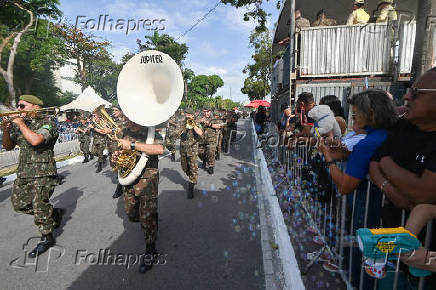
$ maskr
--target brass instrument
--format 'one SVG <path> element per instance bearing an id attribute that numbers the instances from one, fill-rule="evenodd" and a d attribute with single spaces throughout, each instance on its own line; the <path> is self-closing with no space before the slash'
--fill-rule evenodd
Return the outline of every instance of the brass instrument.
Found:
<path id="1" fill-rule="evenodd" d="M 112 130 L 112 133 L 106 135 L 112 140 L 117 140 L 116 132 L 120 129 L 116 122 L 110 116 L 105 109 L 104 105 L 100 105 L 93 111 L 93 115 L 95 115 L 99 118 L 97 120 L 93 119 L 94 125 L 99 129 L 104 129 L 108 128 Z M 113 170 L 118 172 L 121 177 L 126 177 L 131 171 L 135 166 L 137 158 L 140 154 L 136 151 L 124 151 L 118 156 L 116 164 Z"/>
<path id="2" fill-rule="evenodd" d="M 196 122 L 195 122 L 194 118 L 186 118 L 186 128 L 188 129 L 192 129 L 197 126 Z"/>
<path id="3" fill-rule="evenodd" d="M 151 50 L 146 50 L 132 57 L 124 66 L 118 77 L 117 90 L 118 102 L 125 116 L 131 121 L 139 125 L 147 128 L 147 136 L 144 144 L 153 144 L 155 135 L 156 126 L 165 122 L 174 114 L 179 107 L 183 96 L 184 88 L 184 83 L 182 73 L 179 66 L 170 56 L 159 51 Z M 118 180 L 121 185 L 129 185 L 135 182 L 142 173 L 148 161 L 148 156 L 142 152 L 140 158 L 137 158 L 137 152 L 132 152 L 132 159 L 119 157 L 116 164 L 123 169 L 118 171 Z M 125 169 L 126 175 L 122 174 Z M 134 163 L 129 161 L 134 159 Z"/>
<path id="4" fill-rule="evenodd" d="M 98 120 L 92 119 L 92 121 L 97 128 L 100 129 L 105 129 L 107 128 L 112 129 L 113 133 L 115 130 L 115 133 L 108 134 L 108 137 L 112 140 L 116 140 L 117 138 L 116 133 L 119 129 L 119 127 L 116 123 L 105 110 L 104 105 L 100 105 L 93 111 L 93 115 L 96 115 L 98 118 Z"/>
<path id="5" fill-rule="evenodd" d="M 9 116 L 16 115 L 20 115 L 24 113 L 38 113 L 37 116 L 44 116 L 57 115 L 60 111 L 59 107 L 49 107 L 47 108 L 43 108 L 32 110 L 22 110 L 12 111 L 1 113 L 0 114 L 0 118 L 6 118 Z M 29 116 L 25 116 L 30 118 L 32 118 Z M 43 113 L 45 114 L 40 114 Z"/>

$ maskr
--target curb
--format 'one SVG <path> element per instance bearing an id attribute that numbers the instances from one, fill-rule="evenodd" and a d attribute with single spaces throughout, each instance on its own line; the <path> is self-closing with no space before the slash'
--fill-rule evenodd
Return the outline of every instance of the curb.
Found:
<path id="1" fill-rule="evenodd" d="M 283 271 L 284 281 L 284 289 L 294 289 L 301 290 L 305 289 L 298 264 L 296 259 L 295 254 L 288 231 L 288 229 L 284 222 L 283 215 L 279 205 L 278 199 L 276 195 L 263 153 L 260 149 L 256 149 L 257 141 L 257 136 L 255 132 L 253 123 L 251 123 L 254 157 L 256 165 L 256 184 L 258 187 L 258 196 L 261 213 L 265 214 L 264 206 L 271 214 L 273 237 L 274 241 L 278 246 L 279 257 L 281 266 Z M 271 281 L 271 268 L 267 273 L 271 260 L 265 259 L 272 246 L 265 244 L 265 239 L 269 239 L 266 231 L 262 231 L 262 250 L 264 253 L 264 267 L 266 287 Z"/>
<path id="2" fill-rule="evenodd" d="M 82 156 L 78 156 L 64 161 L 58 162 L 56 162 L 56 166 L 58 169 L 61 168 L 74 164 L 78 163 L 83 161 L 84 157 Z M 3 184 L 4 185 L 5 185 L 14 181 L 17 177 L 16 173 L 10 175 L 4 176 L 6 179 Z"/>

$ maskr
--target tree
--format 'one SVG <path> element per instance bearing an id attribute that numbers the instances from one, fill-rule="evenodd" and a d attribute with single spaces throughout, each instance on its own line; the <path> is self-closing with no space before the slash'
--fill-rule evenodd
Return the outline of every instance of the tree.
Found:
<path id="1" fill-rule="evenodd" d="M 189 69 L 188 70 L 187 68 L 182 71 L 183 77 L 183 79 L 187 81 L 189 84 L 195 76 L 195 74 L 193 70 Z"/>
<path id="2" fill-rule="evenodd" d="M 166 34 L 159 35 L 156 30 L 152 36 L 145 36 L 146 42 L 143 44 L 141 40 L 137 39 L 137 43 L 139 47 L 140 52 L 147 50 L 157 50 L 167 54 L 174 59 L 177 64 L 181 67 L 183 66 L 183 61 L 186 57 L 187 51 L 188 53 L 188 48 L 186 44 L 181 44 L 175 41 L 174 38 Z"/>
<path id="3" fill-rule="evenodd" d="M 253 18 L 257 23 L 254 31 L 259 32 L 267 31 L 266 22 L 268 14 L 261 7 L 263 0 L 221 0 L 221 2 L 225 4 L 229 4 L 234 7 L 239 8 L 244 7 L 250 9 L 244 15 L 244 21 L 248 21 Z M 274 0 L 278 2 L 276 2 L 277 9 L 280 9 L 281 4 L 281 0 Z M 265 0 L 268 2 L 271 0 Z"/>
<path id="4" fill-rule="evenodd" d="M 54 77 L 52 70 L 59 67 L 65 63 L 65 57 L 63 49 L 63 41 L 54 35 L 53 30 L 53 24 L 46 20 L 40 20 L 37 29 L 34 33 L 26 33 L 23 37 L 18 47 L 17 52 L 14 69 L 14 87 L 19 94 L 34 94 L 46 99 L 52 99 L 51 104 L 57 104 L 57 94 L 59 91 L 55 85 Z"/>
<path id="5" fill-rule="evenodd" d="M 122 69 L 123 64 L 118 64 L 113 61 L 109 55 L 107 55 L 89 64 L 87 68 L 87 83 L 100 95 L 105 99 L 113 103 L 117 102 L 116 101 L 117 95 L 117 90 L 118 76 Z"/>
<path id="6" fill-rule="evenodd" d="M 254 31 L 250 36 L 250 47 L 254 49 L 254 53 L 252 56 L 254 63 L 247 65 L 242 72 L 248 74 L 248 76 L 244 82 L 244 86 L 241 90 L 242 93 L 248 95 L 250 99 L 262 99 L 270 93 L 270 81 L 272 72 L 271 61 L 272 56 L 271 53 L 272 42 L 270 37 L 269 32 L 258 32 Z"/>
<path id="7" fill-rule="evenodd" d="M 190 81 L 189 90 L 190 94 L 195 95 L 200 95 L 205 97 L 208 98 L 214 95 L 219 87 L 221 87 L 224 85 L 224 81 L 217 75 L 205 76 L 207 75 L 199 75 L 193 77 L 191 83 Z"/>
<path id="8" fill-rule="evenodd" d="M 85 33 L 76 28 L 71 24 L 62 24 L 57 27 L 58 35 L 64 39 L 65 47 L 65 52 L 68 58 L 73 61 L 67 61 L 74 66 L 75 74 L 75 81 L 81 85 L 82 92 L 91 84 L 90 76 L 87 73 L 92 71 L 97 63 L 103 61 L 110 59 L 110 55 L 107 49 L 110 45 L 110 41 L 96 41 L 91 33 Z"/>
<path id="9" fill-rule="evenodd" d="M 7 64 L 3 65 L 0 65 L 0 73 L 8 89 L 8 97 L 0 105 L 0 109 L 6 110 L 15 107 L 16 101 L 16 93 L 14 83 L 14 70 L 15 58 L 17 54 L 17 50 L 23 36 L 31 27 L 34 23 L 35 16 L 45 16 L 55 18 L 61 15 L 61 13 L 57 6 L 59 5 L 59 0 L 30 0 L 28 1 L 2 1 L 0 4 L 1 41 L 0 46 L 0 64 L 3 64 L 2 58 L 7 54 Z"/>

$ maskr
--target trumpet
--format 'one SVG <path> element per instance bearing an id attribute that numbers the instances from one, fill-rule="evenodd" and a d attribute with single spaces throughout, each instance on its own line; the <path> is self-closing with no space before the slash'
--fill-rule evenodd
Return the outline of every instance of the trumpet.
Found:
<path id="1" fill-rule="evenodd" d="M 60 108 L 58 107 L 50 107 L 46 108 L 43 108 L 32 110 L 11 111 L 2 113 L 0 113 L 0 117 L 5 118 L 12 115 L 20 115 L 24 113 L 37 113 L 38 116 L 47 116 L 56 115 L 60 112 Z M 26 117 L 31 117 L 29 116 L 28 116 Z"/>
<path id="2" fill-rule="evenodd" d="M 196 122 L 195 122 L 194 118 L 187 118 L 186 121 L 186 128 L 188 129 L 192 129 L 197 126 Z"/>
<path id="3" fill-rule="evenodd" d="M 42 108 L 33 110 L 31 110 L 11 111 L 2 113 L 0 113 L 0 122 L 1 126 L 6 126 L 4 125 L 10 122 L 15 118 L 22 117 L 26 119 L 30 119 L 38 117 L 54 116 L 58 115 L 60 111 L 60 107 L 50 107 L 46 108 Z M 26 114 L 27 115 L 23 117 L 22 114 Z"/>

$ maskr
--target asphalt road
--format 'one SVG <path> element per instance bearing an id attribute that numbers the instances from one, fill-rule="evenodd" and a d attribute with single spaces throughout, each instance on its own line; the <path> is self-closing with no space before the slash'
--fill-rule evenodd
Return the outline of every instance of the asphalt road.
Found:
<path id="1" fill-rule="evenodd" d="M 59 170 L 60 174 L 66 177 L 64 184 L 57 186 L 51 201 L 57 207 L 65 207 L 67 211 L 61 226 L 55 233 L 58 246 L 34 260 L 26 259 L 24 254 L 36 244 L 39 235 L 31 216 L 15 213 L 10 202 L 11 184 L 0 189 L 0 289 L 200 289 L 265 289 L 259 221 L 249 125 L 248 120 L 240 120 L 238 129 L 248 134 L 234 145 L 231 150 L 218 161 L 213 176 L 199 168 L 199 182 L 193 200 L 187 200 L 184 185 L 186 179 L 180 167 L 180 159 L 173 163 L 166 156 L 160 162 L 159 209 L 159 229 L 157 247 L 160 254 L 160 264 L 145 274 L 138 273 L 137 257 L 144 252 L 144 239 L 139 224 L 129 222 L 124 212 L 124 203 L 122 198 L 115 200 L 111 198 L 116 180 L 110 168 L 106 166 L 100 174 L 95 173 L 96 163 L 76 164 Z"/>

